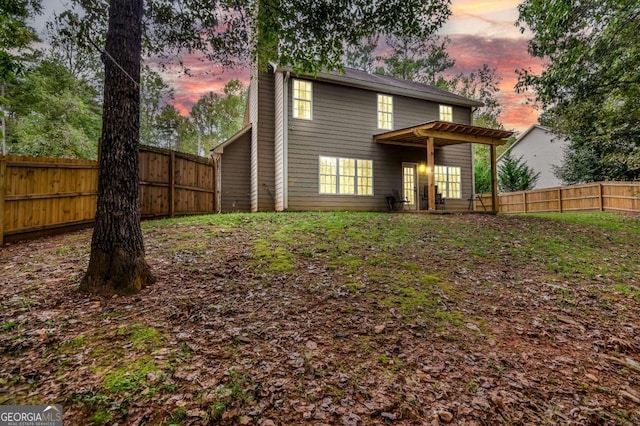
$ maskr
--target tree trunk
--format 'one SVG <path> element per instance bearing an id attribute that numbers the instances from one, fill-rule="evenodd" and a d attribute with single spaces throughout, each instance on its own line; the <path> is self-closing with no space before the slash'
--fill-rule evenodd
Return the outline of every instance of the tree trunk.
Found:
<path id="1" fill-rule="evenodd" d="M 146 261 L 140 222 L 139 197 L 139 159 L 138 154 L 140 118 L 140 96 L 141 26 L 144 0 L 110 0 L 109 24 L 104 55 L 105 74 L 102 136 L 99 163 L 99 176 L 96 217 L 91 246 L 91 252 L 88 270 L 80 285 L 80 290 L 98 294 L 130 294 L 138 292 L 155 280 Z"/>

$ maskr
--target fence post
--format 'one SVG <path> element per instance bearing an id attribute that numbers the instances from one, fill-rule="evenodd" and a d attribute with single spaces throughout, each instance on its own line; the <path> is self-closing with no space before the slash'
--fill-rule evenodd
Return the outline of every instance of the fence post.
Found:
<path id="1" fill-rule="evenodd" d="M 603 211 L 604 209 L 603 191 L 603 187 L 601 182 L 600 182 L 596 185 L 598 185 L 598 189 L 599 205 L 599 211 Z"/>
<path id="2" fill-rule="evenodd" d="M 7 163 L 6 156 L 2 155 L 0 158 L 0 247 L 2 247 L 4 243 L 4 223 L 5 207 L 6 177 L 6 171 Z"/>
<path id="3" fill-rule="evenodd" d="M 527 205 L 527 193 L 525 190 L 523 193 L 523 207 L 524 213 L 527 213 L 528 210 Z"/>
<path id="4" fill-rule="evenodd" d="M 168 197 L 169 211 L 169 217 L 173 218 L 175 214 L 175 162 L 176 160 L 175 155 L 175 151 L 171 150 L 169 160 L 169 193 Z"/>
<path id="5" fill-rule="evenodd" d="M 561 214 L 563 210 L 562 207 L 562 189 L 560 186 L 558 189 L 558 210 Z"/>

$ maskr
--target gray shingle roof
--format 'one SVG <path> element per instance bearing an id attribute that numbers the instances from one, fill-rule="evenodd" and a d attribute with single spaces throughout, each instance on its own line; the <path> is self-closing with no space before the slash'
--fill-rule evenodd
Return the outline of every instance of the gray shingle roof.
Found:
<path id="1" fill-rule="evenodd" d="M 308 74 L 292 74 L 313 78 L 320 81 L 325 81 L 343 85 L 368 89 L 385 93 L 401 95 L 414 98 L 423 99 L 444 103 L 469 107 L 477 107 L 482 106 L 482 103 L 454 94 L 430 85 L 385 75 L 374 74 L 359 70 L 345 67 L 343 72 L 320 73 L 315 76 Z M 278 70 L 287 71 L 291 71 L 291 68 L 281 68 Z"/>

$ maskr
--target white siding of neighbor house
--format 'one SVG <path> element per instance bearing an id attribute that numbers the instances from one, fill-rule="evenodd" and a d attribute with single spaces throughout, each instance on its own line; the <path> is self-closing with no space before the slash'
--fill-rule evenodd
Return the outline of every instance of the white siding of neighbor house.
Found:
<path id="1" fill-rule="evenodd" d="M 512 146 L 509 150 L 513 158 L 518 158 L 522 157 L 523 161 L 536 172 L 540 172 L 540 177 L 533 189 L 538 189 L 560 186 L 564 183 L 553 174 L 553 166 L 561 166 L 564 156 L 564 148 L 569 144 L 567 140 L 555 134 L 549 129 L 542 126 L 534 125 L 523 134 Z M 498 167 L 502 163 L 503 153 L 498 162 Z"/>

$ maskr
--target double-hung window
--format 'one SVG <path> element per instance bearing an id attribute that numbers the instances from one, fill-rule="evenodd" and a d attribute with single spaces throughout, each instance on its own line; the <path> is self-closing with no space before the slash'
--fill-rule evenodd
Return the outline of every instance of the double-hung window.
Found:
<path id="1" fill-rule="evenodd" d="M 453 113 L 452 106 L 446 105 L 439 105 L 439 119 L 440 121 L 453 122 Z"/>
<path id="2" fill-rule="evenodd" d="M 446 198 L 461 198 L 461 167 L 452 167 L 435 165 L 435 185 L 437 185 L 439 192 Z"/>
<path id="3" fill-rule="evenodd" d="M 320 156 L 319 161 L 319 194 L 365 195 L 373 195 L 373 167 L 372 160 L 355 159 L 334 157 Z"/>
<path id="4" fill-rule="evenodd" d="M 378 94 L 377 101 L 378 129 L 393 130 L 393 97 L 388 95 Z"/>
<path id="5" fill-rule="evenodd" d="M 293 79 L 293 113 L 292 111 L 293 118 L 312 120 L 312 83 L 304 80 Z"/>

